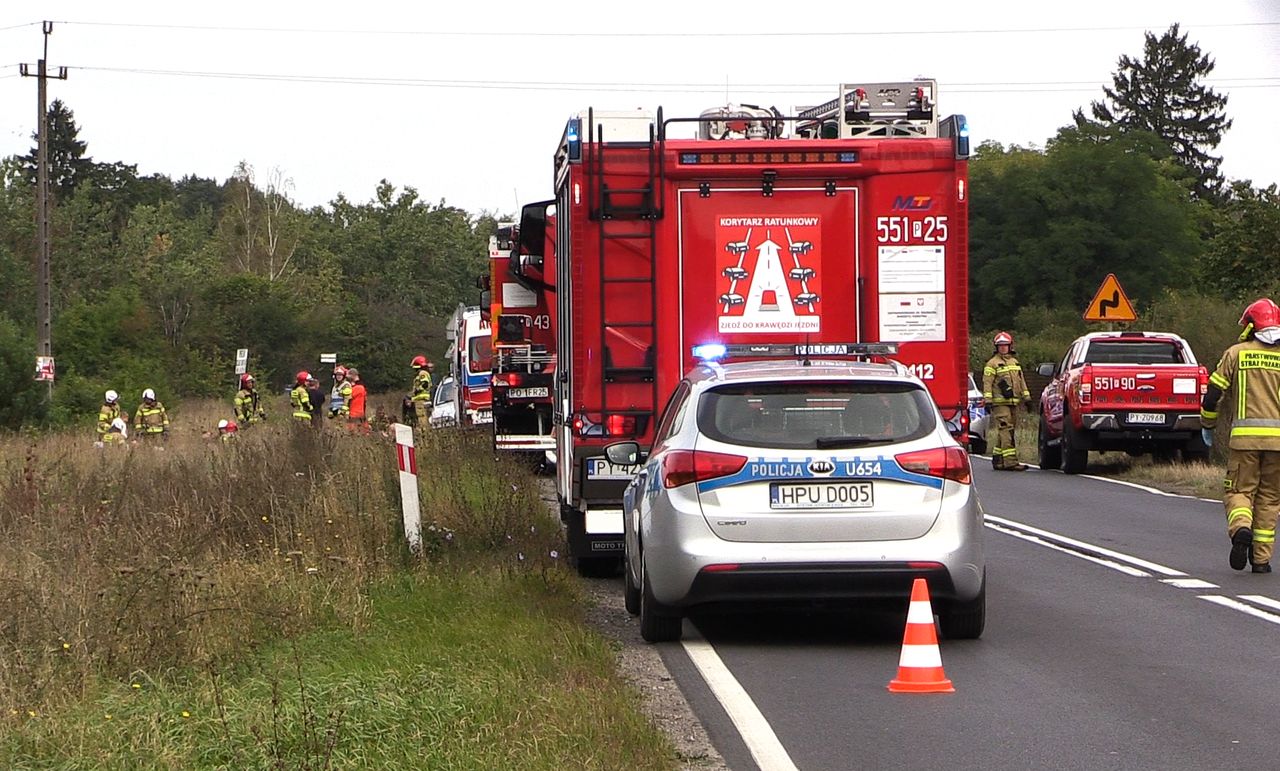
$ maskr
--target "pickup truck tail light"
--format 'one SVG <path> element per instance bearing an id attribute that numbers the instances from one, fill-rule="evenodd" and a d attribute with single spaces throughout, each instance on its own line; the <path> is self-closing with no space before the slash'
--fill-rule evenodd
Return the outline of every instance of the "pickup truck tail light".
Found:
<path id="1" fill-rule="evenodd" d="M 1093 383 L 1092 376 L 1092 368 L 1090 364 L 1085 364 L 1082 369 L 1079 390 L 1079 400 L 1082 405 L 1087 405 L 1092 403 L 1092 387 Z"/>

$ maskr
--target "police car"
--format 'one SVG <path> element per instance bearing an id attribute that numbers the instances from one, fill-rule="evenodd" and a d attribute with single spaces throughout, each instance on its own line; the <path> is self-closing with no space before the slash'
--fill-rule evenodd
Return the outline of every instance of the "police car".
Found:
<path id="1" fill-rule="evenodd" d="M 906 602 L 914 578 L 926 577 L 944 635 L 953 638 L 979 638 L 985 622 L 985 568 L 982 519 L 966 451 L 953 439 L 923 383 L 896 361 L 782 359 L 703 362 L 682 379 L 665 409 L 646 458 L 634 442 L 619 442 L 606 448 L 610 461 L 638 469 L 624 494 L 625 605 L 640 618 L 641 635 L 650 642 L 679 640 L 684 614 L 707 604 L 819 601 L 857 605 L 882 600 Z"/>

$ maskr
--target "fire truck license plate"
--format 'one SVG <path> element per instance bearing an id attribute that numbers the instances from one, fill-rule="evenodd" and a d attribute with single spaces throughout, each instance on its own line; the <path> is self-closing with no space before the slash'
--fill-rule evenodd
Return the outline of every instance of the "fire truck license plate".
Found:
<path id="1" fill-rule="evenodd" d="M 548 396 L 549 392 L 547 387 L 519 387 L 509 389 L 508 394 L 510 398 L 544 398 Z"/>
<path id="2" fill-rule="evenodd" d="M 872 482 L 863 482 L 841 483 L 770 483 L 770 507 L 774 509 L 838 508 L 860 508 L 873 506 L 873 493 Z"/>
<path id="3" fill-rule="evenodd" d="M 1129 413 L 1127 419 L 1129 423 L 1138 424 L 1152 424 L 1159 425 L 1164 423 L 1164 415 L 1161 413 Z"/>
<path id="4" fill-rule="evenodd" d="M 598 457 L 586 459 L 587 479 L 603 480 L 630 480 L 634 475 L 637 467 L 625 466 L 620 466 L 613 464 L 605 458 Z"/>

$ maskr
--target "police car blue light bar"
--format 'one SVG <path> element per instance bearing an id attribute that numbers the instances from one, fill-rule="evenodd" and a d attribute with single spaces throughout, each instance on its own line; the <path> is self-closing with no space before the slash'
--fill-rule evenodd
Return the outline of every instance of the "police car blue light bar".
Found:
<path id="1" fill-rule="evenodd" d="M 827 356 L 850 357 L 891 356 L 898 354 L 898 343 L 879 342 L 877 343 L 816 343 L 796 344 L 774 343 L 750 344 L 732 344 L 708 343 L 694 346 L 692 352 L 694 357 L 705 360 L 728 358 L 778 358 Z"/>
<path id="2" fill-rule="evenodd" d="M 727 346 L 719 343 L 705 343 L 693 347 L 692 354 L 695 358 L 706 361 L 717 360 L 724 357 L 727 352 Z"/>

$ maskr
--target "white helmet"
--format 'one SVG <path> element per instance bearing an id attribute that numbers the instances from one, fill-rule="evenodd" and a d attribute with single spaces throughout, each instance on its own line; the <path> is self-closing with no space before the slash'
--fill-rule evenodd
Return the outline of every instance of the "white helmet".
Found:
<path id="1" fill-rule="evenodd" d="M 156 397 L 154 390 L 150 388 L 148 388 L 143 391 L 142 396 L 143 399 L 149 401 L 154 401 Z"/>
<path id="2" fill-rule="evenodd" d="M 110 404 L 111 403 L 115 403 L 119 397 L 118 393 L 114 390 L 107 390 L 105 393 L 105 401 Z"/>
<path id="3" fill-rule="evenodd" d="M 218 430 L 223 430 L 227 428 L 229 422 L 225 419 L 220 419 L 217 425 Z"/>
<path id="4" fill-rule="evenodd" d="M 123 436 L 127 438 L 128 434 L 127 425 L 123 419 L 119 418 L 115 418 L 111 424 L 111 429 L 119 432 Z"/>

